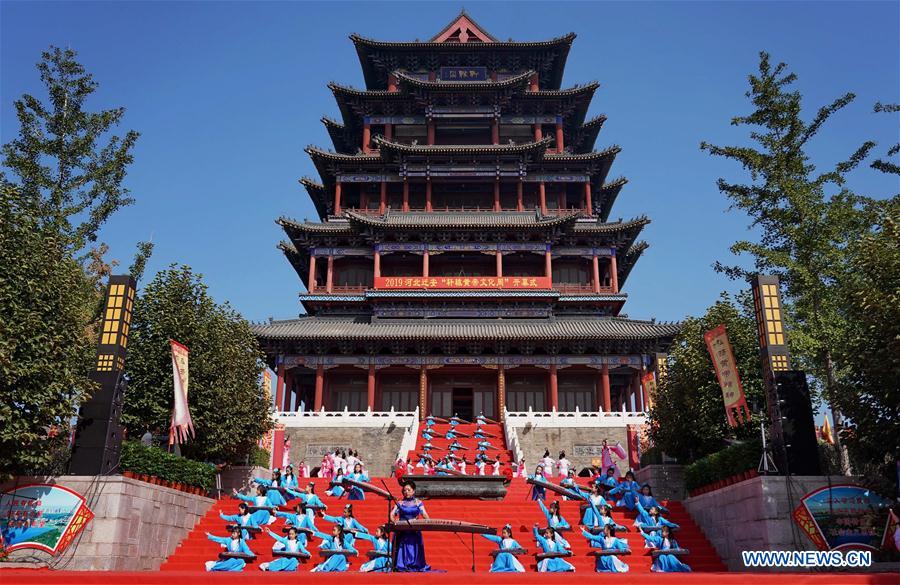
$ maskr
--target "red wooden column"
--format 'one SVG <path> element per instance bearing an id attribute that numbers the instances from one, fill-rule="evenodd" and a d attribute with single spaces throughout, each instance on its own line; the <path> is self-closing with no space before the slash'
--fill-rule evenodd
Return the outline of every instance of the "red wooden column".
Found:
<path id="1" fill-rule="evenodd" d="M 562 153 L 564 149 L 564 145 L 563 128 L 561 118 L 558 117 L 557 119 L 555 131 L 556 137 L 556 147 L 558 153 Z"/>
<path id="2" fill-rule="evenodd" d="M 389 123 L 385 123 L 384 128 L 384 136 L 386 140 L 392 140 L 392 134 L 393 124 Z"/>
<path id="3" fill-rule="evenodd" d="M 329 255 L 327 259 L 327 265 L 326 288 L 326 293 L 332 293 L 333 285 L 333 271 L 334 259 L 332 255 Z"/>
<path id="4" fill-rule="evenodd" d="M 341 215 L 341 204 L 342 184 L 339 180 L 335 185 L 334 206 L 334 215 Z"/>
<path id="5" fill-rule="evenodd" d="M 366 120 L 363 127 L 362 148 L 363 154 L 369 154 L 370 151 L 371 133 L 370 123 Z"/>
<path id="6" fill-rule="evenodd" d="M 426 248 L 423 253 L 422 272 L 423 277 L 429 277 L 429 252 Z"/>
<path id="7" fill-rule="evenodd" d="M 604 412 L 611 412 L 610 384 L 609 371 L 608 365 L 604 364 L 601 370 L 601 382 L 602 400 L 601 402 Z"/>
<path id="8" fill-rule="evenodd" d="M 389 92 L 394 92 L 398 91 L 397 84 L 398 81 L 395 75 L 389 73 L 387 84 Z"/>
<path id="9" fill-rule="evenodd" d="M 381 181 L 380 186 L 380 190 L 379 213 L 381 214 L 385 213 L 387 204 L 387 184 L 385 181 Z"/>
<path id="10" fill-rule="evenodd" d="M 492 144 L 497 145 L 499 144 L 499 119 L 495 117 L 492 119 L 491 126 Z"/>
<path id="11" fill-rule="evenodd" d="M 557 206 L 559 210 L 564 210 L 568 207 L 567 202 L 567 193 L 564 184 L 562 189 L 559 193 L 557 202 Z"/>
<path id="12" fill-rule="evenodd" d="M 548 247 L 545 253 L 545 276 L 552 279 L 552 258 L 551 251 L 548 243 Z"/>
<path id="13" fill-rule="evenodd" d="M 500 185 L 499 181 L 495 181 L 494 186 L 494 197 L 493 210 L 497 212 L 501 211 L 500 189 Z"/>
<path id="14" fill-rule="evenodd" d="M 652 405 L 648 387 L 643 378 L 645 372 L 642 370 L 640 374 L 640 380 L 642 400 L 642 410 L 645 411 L 649 410 Z"/>
<path id="15" fill-rule="evenodd" d="M 426 192 L 425 211 L 429 212 L 433 211 L 432 204 L 432 184 L 430 180 L 426 182 Z"/>
<path id="16" fill-rule="evenodd" d="M 642 401 L 640 385 L 640 371 L 636 371 L 632 379 L 631 384 L 630 395 L 634 397 L 634 411 L 642 411 Z"/>
<path id="17" fill-rule="evenodd" d="M 426 123 L 427 129 L 427 145 L 434 145 L 435 141 L 435 124 L 433 119 L 428 119 Z"/>
<path id="18" fill-rule="evenodd" d="M 275 409 L 281 409 L 285 392 L 285 376 L 286 370 L 283 362 L 278 364 L 276 371 L 275 405 Z"/>
<path id="19" fill-rule="evenodd" d="M 616 253 L 614 249 L 610 259 L 610 266 L 609 266 L 612 290 L 613 293 L 618 293 L 619 291 L 617 269 L 617 264 Z"/>
<path id="20" fill-rule="evenodd" d="M 520 180 L 517 184 L 517 211 L 524 211 L 523 181 Z"/>
<path id="21" fill-rule="evenodd" d="M 420 420 L 424 420 L 428 414 L 427 405 L 427 396 L 428 384 L 427 369 L 425 365 L 421 365 L 420 368 L 419 393 L 419 412 Z"/>
<path id="22" fill-rule="evenodd" d="M 535 73 L 530 77 L 529 84 L 529 91 L 535 92 L 539 90 L 539 78 L 537 73 Z"/>
<path id="23" fill-rule="evenodd" d="M 310 294 L 314 293 L 316 289 L 316 259 L 315 255 L 311 252 L 310 256 L 309 273 L 307 287 Z"/>
<path id="24" fill-rule="evenodd" d="M 409 186 L 408 181 L 404 180 L 403 185 L 403 204 L 402 202 L 404 212 L 408 212 L 410 210 L 409 205 Z"/>
<path id="25" fill-rule="evenodd" d="M 541 124 L 537 123 L 533 125 L 534 133 L 534 142 L 538 142 L 543 139 L 542 138 L 542 129 Z"/>
<path id="26" fill-rule="evenodd" d="M 374 257 L 373 275 L 376 279 L 381 276 L 381 262 L 380 251 L 376 248 L 374 251 Z"/>
<path id="27" fill-rule="evenodd" d="M 496 277 L 503 277 L 503 256 L 501 251 L 497 249 L 496 256 Z"/>
<path id="28" fill-rule="evenodd" d="M 375 411 L 375 399 L 376 377 L 375 365 L 369 365 L 367 381 L 367 406 L 370 411 Z"/>
<path id="29" fill-rule="evenodd" d="M 586 182 L 584 192 L 584 202 L 585 212 L 587 216 L 593 216 L 593 211 L 591 191 L 591 187 L 589 182 Z"/>
<path id="30" fill-rule="evenodd" d="M 539 194 L 540 210 L 543 215 L 547 215 L 548 211 L 546 201 L 546 192 L 544 180 L 539 183 Z"/>
<path id="31" fill-rule="evenodd" d="M 558 385 L 557 366 L 551 363 L 549 373 L 549 392 L 550 390 L 549 403 L 550 411 L 558 410 Z"/>
<path id="32" fill-rule="evenodd" d="M 498 365 L 497 370 L 497 407 L 499 419 L 502 423 L 505 417 L 505 371 L 503 365 Z"/>
<path id="33" fill-rule="evenodd" d="M 314 405 L 314 411 L 318 412 L 322 409 L 323 405 L 324 375 L 324 366 L 320 364 L 316 367 L 315 382 Z"/>
<path id="34" fill-rule="evenodd" d="M 592 280 L 593 288 L 595 293 L 600 293 L 600 281 L 599 264 L 599 260 L 597 254 L 593 252 L 592 259 Z"/>
<path id="35" fill-rule="evenodd" d="M 293 392 L 293 374 L 289 371 L 285 371 L 284 376 L 284 389 L 282 393 L 282 399 L 280 409 L 285 412 L 290 410 L 291 404 L 291 399 Z"/>

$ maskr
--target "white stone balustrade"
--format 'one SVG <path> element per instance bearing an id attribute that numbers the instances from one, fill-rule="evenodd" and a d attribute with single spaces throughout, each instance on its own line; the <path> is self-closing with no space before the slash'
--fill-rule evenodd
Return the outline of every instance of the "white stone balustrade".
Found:
<path id="1" fill-rule="evenodd" d="M 632 412 L 581 411 L 577 409 L 571 412 L 551 411 L 553 412 L 533 411 L 533 410 L 513 412 L 505 411 L 505 425 L 510 428 L 532 426 L 572 428 L 585 427 L 619 427 L 627 425 L 640 425 L 646 423 L 646 412 Z"/>

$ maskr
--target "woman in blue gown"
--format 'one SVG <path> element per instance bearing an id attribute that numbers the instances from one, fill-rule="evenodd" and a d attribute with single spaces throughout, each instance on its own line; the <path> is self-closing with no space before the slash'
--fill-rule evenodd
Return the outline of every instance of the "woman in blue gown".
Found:
<path id="1" fill-rule="evenodd" d="M 631 511 L 635 510 L 635 504 L 637 496 L 640 491 L 640 486 L 635 480 L 633 471 L 628 471 L 625 476 L 625 480 L 609 491 L 608 496 L 620 495 L 619 499 L 616 503 L 617 506 L 624 507 Z"/>
<path id="2" fill-rule="evenodd" d="M 519 572 L 524 573 L 525 569 L 521 562 L 512 554 L 505 552 L 497 554 L 490 568 L 490 572 Z M 500 550 L 524 549 L 517 541 L 512 538 L 512 530 L 511 525 L 507 524 L 502 529 L 501 536 L 486 534 L 482 534 L 483 537 L 497 544 Z"/>
<path id="3" fill-rule="evenodd" d="M 273 503 L 273 499 L 270 494 L 277 494 L 282 503 L 285 503 L 276 490 L 267 491 L 267 488 L 261 485 L 256 485 L 256 496 L 242 494 L 233 489 L 233 496 L 238 499 L 247 502 L 252 506 L 260 508 L 269 508 L 254 511 L 251 515 L 258 526 L 264 526 L 274 521 L 275 517 L 270 513 L 269 509 L 276 508 L 279 504 Z"/>
<path id="4" fill-rule="evenodd" d="M 615 537 L 615 528 L 610 523 L 604 526 L 602 535 L 596 535 L 583 530 L 582 533 L 593 548 L 598 548 L 602 550 L 616 550 L 629 551 L 628 543 L 623 539 Z M 595 572 L 605 572 L 624 573 L 629 571 L 629 566 L 625 563 L 616 555 L 596 556 Z"/>
<path id="5" fill-rule="evenodd" d="M 373 551 L 386 556 L 379 556 L 361 565 L 360 572 L 390 572 L 390 560 L 389 556 L 391 552 L 390 541 L 386 535 L 383 527 L 380 526 L 375 529 L 374 535 L 363 533 L 358 533 L 357 537 L 373 544 Z"/>
<path id="6" fill-rule="evenodd" d="M 546 489 L 536 483 L 531 486 L 530 494 L 532 502 L 533 501 L 546 499 Z M 544 475 L 544 465 L 538 464 L 533 475 L 528 477 L 535 482 L 545 482 Z"/>
<path id="7" fill-rule="evenodd" d="M 296 505 L 293 512 L 288 512 L 276 511 L 276 517 L 283 518 L 286 522 L 286 524 L 297 528 L 305 528 L 312 531 L 316 530 L 314 522 L 315 515 L 307 513 L 305 506 L 305 504 L 301 503 Z"/>
<path id="8" fill-rule="evenodd" d="M 242 527 L 259 528 L 252 515 L 249 513 L 247 503 L 241 502 L 238 507 L 239 509 L 239 513 L 234 515 L 226 515 L 220 511 L 219 515 L 221 519 Z M 242 529 L 242 538 L 247 540 L 253 537 L 246 529 Z"/>
<path id="9" fill-rule="evenodd" d="M 652 507 L 656 507 L 661 513 L 667 513 L 670 511 L 658 502 L 653 496 L 651 487 L 649 483 L 644 483 L 641 487 L 639 494 L 637 496 L 637 500 L 644 508 L 648 510 Z"/>
<path id="10" fill-rule="evenodd" d="M 648 545 L 653 545 L 650 547 L 663 551 L 680 548 L 677 542 L 672 535 L 673 529 L 668 526 L 663 526 L 661 529 L 651 534 L 641 533 Z M 691 568 L 687 565 L 679 560 L 675 555 L 669 554 L 661 554 L 654 559 L 651 567 L 651 571 L 656 572 L 691 572 Z"/>
<path id="11" fill-rule="evenodd" d="M 340 517 L 323 514 L 322 518 L 341 527 L 345 535 L 345 541 L 349 542 L 350 546 L 354 546 L 355 540 L 355 533 L 359 532 L 368 533 L 368 530 L 360 523 L 356 519 L 353 514 L 353 509 L 352 505 L 348 504 L 344 507 L 343 515 Z"/>
<path id="12" fill-rule="evenodd" d="M 544 553 L 565 552 L 566 548 L 558 542 L 557 534 L 550 526 L 544 529 L 543 536 L 539 533 L 537 523 L 533 527 L 533 535 L 538 544 L 542 549 Z M 575 567 L 562 558 L 549 558 L 541 560 L 537 564 L 538 572 L 575 572 Z"/>
<path id="13" fill-rule="evenodd" d="M 318 547 L 323 550 L 340 550 L 356 552 L 351 543 L 348 542 L 348 534 L 345 534 L 340 525 L 335 525 L 332 530 L 332 535 L 317 531 L 312 534 L 323 540 Z M 311 572 L 345 572 L 349 564 L 345 554 L 336 554 L 330 556 L 324 561 L 313 568 Z"/>
<path id="14" fill-rule="evenodd" d="M 637 516 L 634 525 L 640 529 L 648 532 L 662 526 L 667 526 L 674 529 L 680 528 L 677 524 L 671 522 L 661 516 L 659 508 L 655 505 L 645 509 L 639 498 L 635 503 L 637 511 Z"/>
<path id="15" fill-rule="evenodd" d="M 355 481 L 368 483 L 370 480 L 369 476 L 363 470 L 362 463 L 356 463 L 354 466 L 353 473 L 349 474 L 347 477 Z M 365 500 L 365 495 L 362 489 L 354 486 L 349 489 L 348 500 Z"/>
<path id="16" fill-rule="evenodd" d="M 241 530 L 235 527 L 231 532 L 230 537 L 217 537 L 207 532 L 206 535 L 208 539 L 221 545 L 226 551 L 236 553 L 241 553 L 249 555 L 253 554 L 243 538 L 241 538 Z M 206 561 L 205 566 L 207 571 L 224 572 L 241 572 L 247 563 L 242 559 L 236 558 L 230 558 L 228 559 L 213 561 Z"/>
<path id="17" fill-rule="evenodd" d="M 269 530 L 266 532 L 277 542 L 273 547 L 273 551 L 285 551 L 305 554 L 309 556 L 309 551 L 305 548 L 306 540 L 305 535 L 300 534 L 293 526 L 288 532 L 287 537 L 282 537 Z M 296 571 L 299 565 L 298 559 L 289 557 L 279 557 L 270 562 L 261 563 L 259 568 L 264 571 L 277 572 L 289 572 Z"/>
<path id="18" fill-rule="evenodd" d="M 538 500 L 539 507 L 540 507 L 549 526 L 553 528 L 556 532 L 563 530 L 571 530 L 571 527 L 567 520 L 561 516 L 559 502 L 557 501 L 552 502 L 549 508 L 549 510 L 542 500 Z"/>
<path id="19" fill-rule="evenodd" d="M 395 556 L 395 572 L 424 572 L 432 570 L 426 560 L 422 533 L 418 531 L 400 531 L 395 533 L 393 543 L 393 549 Z M 399 520 L 429 519 L 423 503 L 415 497 L 415 482 L 409 481 L 402 487 L 403 499 L 397 503 L 392 513 L 392 517 L 395 522 Z"/>
<path id="20" fill-rule="evenodd" d="M 334 479 L 330 483 L 330 488 L 324 492 L 325 494 L 332 497 L 342 497 L 345 491 L 342 485 L 343 475 L 343 470 L 338 469 L 335 474 Z"/>
<path id="21" fill-rule="evenodd" d="M 606 500 L 603 496 L 601 487 L 597 484 L 591 485 L 591 494 L 586 498 L 587 506 L 584 511 L 581 522 L 585 527 L 589 528 L 601 526 L 602 522 L 599 518 L 599 509 L 606 507 L 608 505 Z"/>

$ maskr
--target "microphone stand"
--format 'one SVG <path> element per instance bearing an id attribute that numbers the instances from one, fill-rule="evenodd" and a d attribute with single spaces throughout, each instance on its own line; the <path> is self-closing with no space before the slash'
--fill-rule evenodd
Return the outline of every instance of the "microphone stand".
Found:
<path id="1" fill-rule="evenodd" d="M 395 506 L 399 504 L 388 488 L 383 478 L 380 481 L 388 495 L 386 499 L 387 507 L 387 518 L 385 526 L 391 522 L 391 503 L 393 502 Z M 394 544 L 393 540 L 396 533 L 392 533 L 389 540 L 390 556 L 390 567 L 392 574 L 395 570 L 396 562 L 397 548 Z"/>

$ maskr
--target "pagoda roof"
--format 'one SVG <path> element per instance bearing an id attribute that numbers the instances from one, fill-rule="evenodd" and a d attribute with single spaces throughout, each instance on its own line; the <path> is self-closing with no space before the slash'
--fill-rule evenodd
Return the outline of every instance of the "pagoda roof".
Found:
<path id="1" fill-rule="evenodd" d="M 320 120 L 324 124 L 327 131 L 337 152 L 354 152 L 358 150 L 361 141 L 355 140 L 353 131 L 342 123 L 324 115 Z"/>
<path id="2" fill-rule="evenodd" d="M 531 76 L 537 72 L 529 70 L 499 81 L 490 80 L 480 81 L 459 81 L 423 80 L 400 71 L 395 71 L 394 74 L 403 85 L 435 92 L 440 91 L 493 91 L 527 86 Z"/>
<path id="3" fill-rule="evenodd" d="M 250 325 L 256 337 L 264 340 L 341 341 L 376 341 L 385 340 L 432 341 L 440 340 L 465 341 L 572 341 L 617 340 L 638 341 L 668 339 L 679 333 L 680 325 L 676 323 L 660 323 L 614 317 L 575 319 L 554 318 L 546 319 L 488 319 L 476 321 L 465 319 L 406 319 L 374 320 L 367 317 L 345 318 L 317 317 L 308 316 L 295 319 Z"/>
<path id="4" fill-rule="evenodd" d="M 624 177 L 619 177 L 611 181 L 603 184 L 595 192 L 592 201 L 595 213 L 604 222 L 608 220 L 613 205 L 621 190 L 629 181 Z"/>
<path id="5" fill-rule="evenodd" d="M 330 209 L 328 198 L 328 191 L 324 185 L 308 177 L 302 177 L 299 181 L 306 189 L 313 203 L 320 218 L 324 217 L 329 213 Z"/>
<path id="6" fill-rule="evenodd" d="M 553 142 L 553 138 L 549 136 L 541 140 L 517 144 L 459 145 L 409 145 L 390 141 L 381 136 L 375 136 L 372 141 L 379 146 L 379 150 L 383 153 L 393 152 L 410 155 L 458 154 L 517 155 L 528 153 L 537 153 L 544 152 Z"/>
<path id="7" fill-rule="evenodd" d="M 508 211 L 475 213 L 471 212 L 443 212 L 439 211 L 425 212 L 399 212 L 389 209 L 382 215 L 371 215 L 347 210 L 343 213 L 352 223 L 366 226 L 390 229 L 448 228 L 455 229 L 487 229 L 498 228 L 540 230 L 574 222 L 582 213 L 579 209 L 556 215 L 542 215 L 539 210 L 531 211 Z"/>
<path id="8" fill-rule="evenodd" d="M 593 150 L 596 140 L 603 125 L 607 119 L 606 115 L 601 114 L 585 122 L 575 130 L 575 136 L 567 138 L 567 149 L 576 152 L 588 152 Z"/>
<path id="9" fill-rule="evenodd" d="M 620 288 L 623 286 L 630 273 L 645 250 L 650 246 L 646 241 L 639 241 L 630 246 L 624 254 L 624 260 L 617 264 L 618 279 Z"/>
<path id="10" fill-rule="evenodd" d="M 496 42 L 499 40 L 492 35 L 475 21 L 463 8 L 459 15 L 452 20 L 439 32 L 431 38 L 429 42 L 446 42 L 452 33 L 457 30 L 461 33 L 466 33 L 467 38 L 470 30 L 477 41 L 484 42 Z"/>

